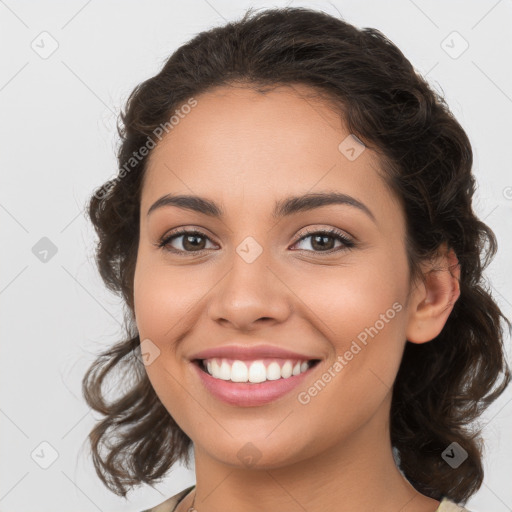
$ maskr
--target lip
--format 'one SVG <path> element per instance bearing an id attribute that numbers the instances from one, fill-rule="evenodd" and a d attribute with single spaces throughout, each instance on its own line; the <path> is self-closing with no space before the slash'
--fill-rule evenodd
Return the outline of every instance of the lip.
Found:
<path id="1" fill-rule="evenodd" d="M 191 361 L 201 359 L 221 358 L 243 360 L 253 360 L 266 358 L 297 359 L 309 361 L 315 359 L 322 359 L 317 355 L 312 355 L 302 354 L 276 346 L 260 344 L 252 346 L 242 345 L 229 345 L 212 348 L 195 353 L 189 358 Z"/>
<path id="2" fill-rule="evenodd" d="M 231 405 L 242 407 L 252 407 L 265 405 L 278 399 L 286 395 L 310 377 L 311 373 L 319 366 L 320 362 L 317 363 L 304 372 L 286 379 L 282 378 L 276 380 L 259 383 L 236 383 L 215 378 L 201 368 L 197 361 L 193 361 L 192 364 L 206 390 L 215 397 Z"/>

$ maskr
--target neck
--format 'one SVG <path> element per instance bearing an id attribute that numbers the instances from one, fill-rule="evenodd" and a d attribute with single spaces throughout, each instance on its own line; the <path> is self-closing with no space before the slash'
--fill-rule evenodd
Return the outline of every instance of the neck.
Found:
<path id="1" fill-rule="evenodd" d="M 393 457 L 389 433 L 389 423 L 384 415 L 385 408 L 371 418 L 364 426 L 341 443 L 313 456 L 288 465 L 275 468 L 255 468 L 233 467 L 213 458 L 200 446 L 194 445 L 196 477 L 196 489 L 177 511 L 187 511 L 194 499 L 194 506 L 197 512 L 219 512 L 227 510 L 236 510 L 242 512 L 258 512 L 262 510 L 288 512 L 303 510 L 310 512 L 352 512 L 356 510 L 378 510 L 382 512 L 434 512 L 440 503 L 423 495 L 415 490 L 402 475 L 397 467 Z"/>

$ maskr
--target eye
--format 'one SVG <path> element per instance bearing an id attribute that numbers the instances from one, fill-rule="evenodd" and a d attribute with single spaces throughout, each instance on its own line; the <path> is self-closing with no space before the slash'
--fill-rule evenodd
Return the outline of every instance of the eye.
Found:
<path id="1" fill-rule="evenodd" d="M 333 228 L 326 230 L 319 230 L 317 231 L 313 230 L 307 231 L 305 235 L 300 238 L 294 245 L 310 238 L 312 238 L 309 245 L 314 248 L 319 248 L 319 250 L 314 250 L 311 252 L 325 252 L 329 253 L 336 252 L 343 250 L 352 249 L 356 245 L 354 241 L 349 238 L 343 233 L 337 229 Z M 341 249 L 339 245 L 338 248 L 331 247 L 332 244 L 328 242 L 329 239 L 341 242 Z"/>
<path id="2" fill-rule="evenodd" d="M 188 253 L 201 253 L 208 249 L 203 246 L 206 241 L 212 240 L 202 232 L 195 230 L 180 229 L 164 237 L 155 245 L 165 250 L 182 255 Z M 334 228 L 327 230 L 311 230 L 306 232 L 294 245 L 296 245 L 310 238 L 313 240 L 309 243 L 313 250 L 305 249 L 311 252 L 323 252 L 330 253 L 350 249 L 356 246 L 356 243 L 339 230 Z M 171 243 L 181 238 L 182 249 L 171 246 Z M 338 248 L 330 247 L 332 244 L 326 241 L 329 239 L 342 243 Z"/>
<path id="3" fill-rule="evenodd" d="M 168 236 L 164 236 L 156 245 L 160 248 L 167 250 L 171 252 L 181 254 L 189 252 L 192 253 L 201 253 L 206 249 L 202 246 L 204 245 L 200 240 L 206 240 L 210 241 L 210 238 L 205 235 L 201 232 L 196 230 L 191 230 L 181 229 Z M 172 242 L 182 237 L 181 245 L 186 249 L 177 249 L 171 246 L 171 242 Z"/>

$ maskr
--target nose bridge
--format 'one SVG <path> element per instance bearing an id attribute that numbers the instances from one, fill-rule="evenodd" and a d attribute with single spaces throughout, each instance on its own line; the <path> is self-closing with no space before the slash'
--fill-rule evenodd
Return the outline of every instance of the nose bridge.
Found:
<path id="1" fill-rule="evenodd" d="M 249 329 L 252 323 L 260 319 L 283 321 L 289 313 L 290 307 L 286 289 L 272 270 L 271 252 L 252 236 L 247 236 L 236 247 L 230 259 L 230 267 L 227 273 L 221 281 L 213 294 L 208 308 L 211 319 L 215 321 L 226 321 L 241 329 Z"/>

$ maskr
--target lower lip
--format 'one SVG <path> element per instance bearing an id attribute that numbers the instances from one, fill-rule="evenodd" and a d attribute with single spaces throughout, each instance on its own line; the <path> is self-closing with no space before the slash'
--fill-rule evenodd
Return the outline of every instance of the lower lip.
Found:
<path id="1" fill-rule="evenodd" d="M 303 382 L 306 377 L 317 367 L 319 362 L 305 372 L 298 375 L 260 383 L 235 383 L 215 378 L 201 369 L 197 363 L 192 363 L 206 389 L 213 395 L 219 399 L 232 405 L 247 407 L 264 405 L 280 398 L 287 394 Z"/>

